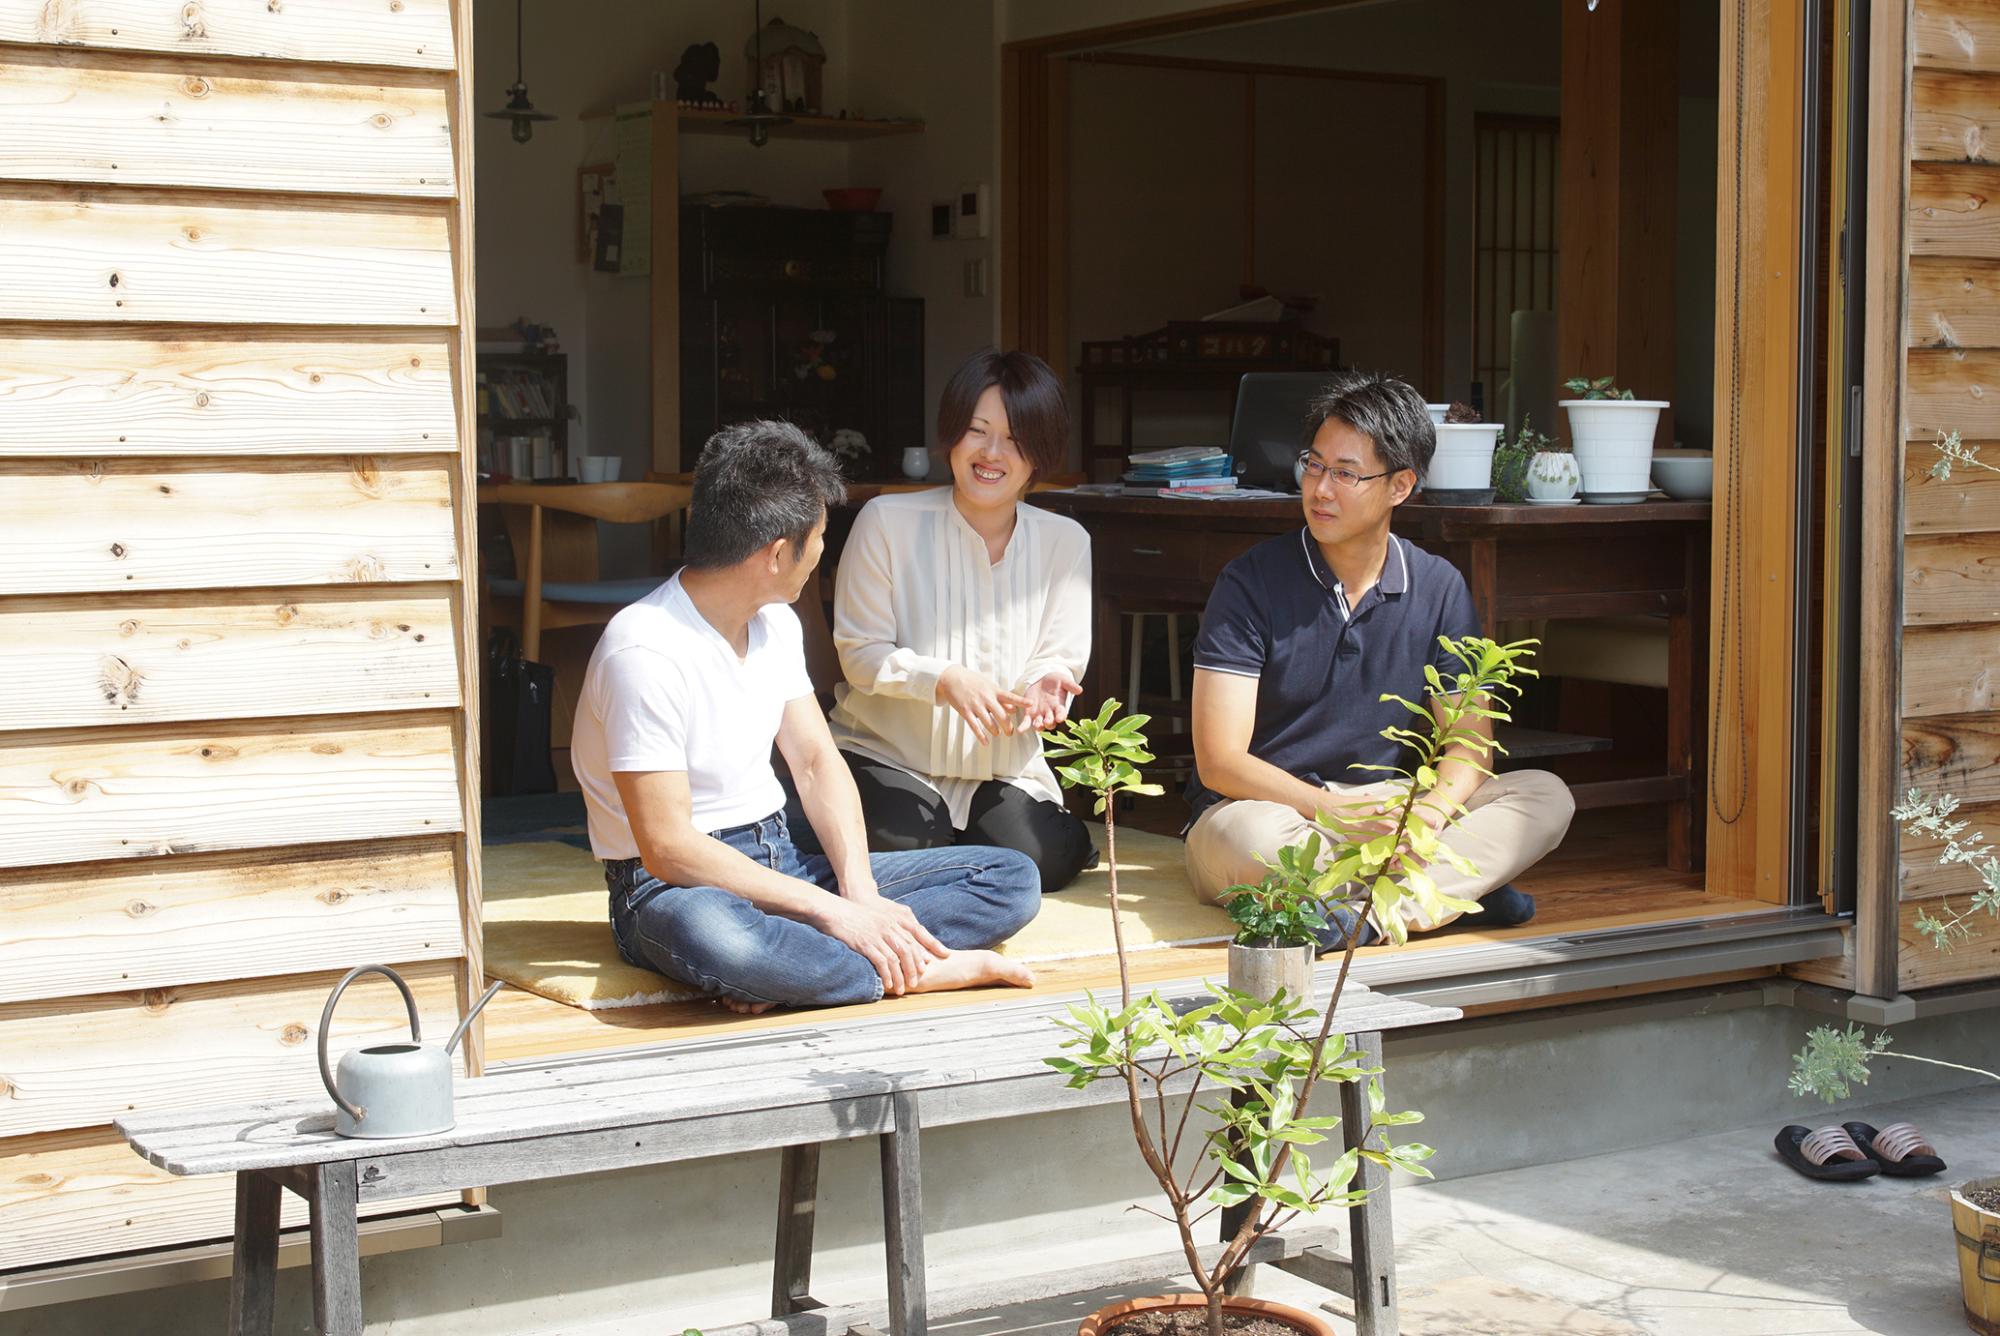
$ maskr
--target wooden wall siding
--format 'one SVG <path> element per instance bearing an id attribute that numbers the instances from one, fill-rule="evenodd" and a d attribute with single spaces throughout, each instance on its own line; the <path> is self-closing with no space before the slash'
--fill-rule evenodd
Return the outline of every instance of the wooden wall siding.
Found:
<path id="1" fill-rule="evenodd" d="M 1976 874 L 1962 865 L 1941 865 L 1937 860 L 1944 846 L 1937 841 L 1906 835 L 1902 840 L 1901 898 L 1905 900 L 1948 898 L 1957 906 L 1965 906 L 1982 884 Z M 1968 834 L 1983 834 L 1989 842 L 2000 845 L 2000 804 L 1984 804 L 1960 807 L 1954 815 L 1968 824 Z"/>
<path id="2" fill-rule="evenodd" d="M 45 320 L 420 326 L 451 325 L 455 319 L 448 214 L 433 206 L 382 201 L 359 202 L 279 200 L 58 186 L 12 185 L 0 190 L 0 316 L 4 320 Z"/>
<path id="3" fill-rule="evenodd" d="M 0 871 L 0 1003 L 342 969 L 367 958 L 418 961 L 455 958 L 462 950 L 451 844 L 447 839 L 316 846 L 275 856 L 261 851 Z"/>
<path id="4" fill-rule="evenodd" d="M 97 460 L 0 462 L 0 594 L 40 594 L 450 580 L 457 575 L 451 461 L 390 458 L 291 460 Z"/>
<path id="5" fill-rule="evenodd" d="M 2000 349 L 1961 347 L 1949 349 L 1913 348 L 1908 352 L 1906 390 L 1907 439 L 1927 445 L 1941 433 L 1957 430 L 1966 441 L 2000 438 Z"/>
<path id="6" fill-rule="evenodd" d="M 275 5 L 269 0 L 186 0 L 182 3 L 162 3 L 158 0 L 0 0 L 0 42 L 63 45 L 208 56 L 231 55 L 299 62 L 379 65 L 448 70 L 455 65 L 451 0 L 301 0 Z"/>
<path id="7" fill-rule="evenodd" d="M 1912 447 L 1904 471 L 1904 531 L 1909 536 L 1987 532 L 2000 532 L 2000 476 L 1980 470 L 1955 470 L 1949 481 L 1935 479 L 1930 472 L 1935 456 L 1927 440 Z M 1982 445 L 1983 451 L 2000 463 L 2000 441 Z"/>
<path id="8" fill-rule="evenodd" d="M 23 867 L 104 859 L 127 859 L 224 849 L 275 848 L 317 841 L 447 833 L 461 828 L 455 757 L 448 713 L 204 726 L 168 726 L 73 733 L 0 735 L 0 866 Z"/>
<path id="9" fill-rule="evenodd" d="M 233 1181 L 228 1177 L 175 1178 L 133 1154 L 109 1127 L 11 1139 L 12 1154 L 0 1159 L 0 1219 L 8 1223 L 0 1233 L 0 1271 L 57 1263 L 73 1258 L 229 1238 L 233 1227 Z M 368 1206 L 370 1216 L 458 1200 L 456 1193 Z M 305 1225 L 304 1200 L 285 1192 L 282 1204 L 284 1226 Z"/>
<path id="10" fill-rule="evenodd" d="M 1912 626 L 2000 620 L 2000 536 L 1989 532 L 1930 536 L 1905 537 L 1905 623 Z M 1958 666 L 1968 673 L 1976 672 L 1981 664 L 1967 660 Z"/>
<path id="11" fill-rule="evenodd" d="M 332 71 L 302 79 L 259 67 L 213 62 L 194 68 L 186 60 L 0 48 L 0 175 L 8 179 L 445 198 L 453 192 L 446 82 L 437 75 L 403 75 L 392 85 L 374 74 Z"/>
<path id="12" fill-rule="evenodd" d="M 0 696 L 0 732 L 10 730 L 453 707 L 460 703 L 451 598 L 447 585 L 409 590 L 242 592 L 198 596 L 156 595 L 121 600 L 115 607 L 96 597 L 0 601 L 0 680 L 11 684 Z"/>
<path id="13" fill-rule="evenodd" d="M 1916 0 L 1911 10 L 1912 67 L 1909 90 L 1908 296 L 1903 394 L 1906 493 L 1903 523 L 1902 778 L 1905 785 L 1958 796 L 1976 827 L 1993 830 L 2000 807 L 2000 484 L 1995 475 L 1960 468 L 1948 482 L 1930 477 L 1936 437 L 1955 430 L 1968 442 L 2000 440 L 2000 166 L 2000 49 L 2000 7 L 1991 0 Z M 1964 867 L 1939 867 L 1936 848 L 1904 836 L 1899 857 L 1898 981 L 1905 991 L 2000 975 L 2000 928 L 1981 920 L 1978 939 L 1940 954 L 1914 932 L 1918 902 L 1940 896 L 1969 897 L 1974 886 Z"/>
<path id="14" fill-rule="evenodd" d="M 318 1010 L 338 972 L 364 961 L 386 961 L 411 975 L 437 1038 L 480 984 L 477 822 L 472 496 L 471 141 L 466 0 L 0 0 L 0 668 L 13 688 L 0 708 L 0 1270 L 229 1235 L 230 1183 L 168 1179 L 129 1154 L 107 1123 L 128 1109 L 313 1091 Z M 334 1048 L 403 1031 L 397 996 L 378 980 L 341 1008 Z"/>
<path id="15" fill-rule="evenodd" d="M 1912 348 L 2000 347 L 2000 261 L 1974 261 L 1946 258 L 1920 257 L 1910 261 L 1907 338 Z"/>
<path id="16" fill-rule="evenodd" d="M 1918 161 L 1911 164 L 1909 248 L 1910 256 L 1937 255 L 1982 258 L 2000 257 L 2000 202 L 2000 167 Z"/>
<path id="17" fill-rule="evenodd" d="M 342 971 L 272 980 L 248 979 L 0 1005 L 0 1137 L 102 1124 L 135 1109 L 166 1110 L 209 1104 L 308 1096 L 323 1088 L 316 1059 L 320 1013 Z M 407 1011 L 399 993 L 383 979 L 354 984 L 343 997 L 329 1034 L 330 1053 L 409 1038 Z M 416 996 L 427 1036 L 440 1044 L 457 1022 L 456 980 L 450 962 L 405 963 L 401 969 Z"/>
<path id="18" fill-rule="evenodd" d="M 1987 711 L 2000 707 L 2000 625 L 1911 628 L 1905 635 L 1903 669 L 1903 714 L 1906 719 Z"/>
<path id="19" fill-rule="evenodd" d="M 450 336 L 443 330 L 391 335 L 241 337 L 164 328 L 39 329 L 17 326 L 0 329 L 0 456 L 367 455 L 456 451 Z"/>
<path id="20" fill-rule="evenodd" d="M 2000 10 L 1980 0 L 1917 0 L 1911 7 L 1910 40 L 1914 62 L 1918 67 L 2000 73 Z"/>

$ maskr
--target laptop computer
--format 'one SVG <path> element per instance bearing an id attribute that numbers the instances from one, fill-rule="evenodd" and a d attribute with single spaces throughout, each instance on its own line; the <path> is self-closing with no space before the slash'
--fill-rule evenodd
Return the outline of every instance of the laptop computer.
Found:
<path id="1" fill-rule="evenodd" d="M 1330 378 L 1326 372 L 1251 372 L 1240 377 L 1228 447 L 1242 486 L 1289 492 L 1299 490 L 1293 470 L 1297 457 L 1306 444 L 1306 427 L 1311 402 Z"/>

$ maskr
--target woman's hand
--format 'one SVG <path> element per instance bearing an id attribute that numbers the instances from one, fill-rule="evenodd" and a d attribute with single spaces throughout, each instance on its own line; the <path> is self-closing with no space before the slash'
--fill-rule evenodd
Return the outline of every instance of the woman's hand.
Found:
<path id="1" fill-rule="evenodd" d="M 1022 732 L 1039 732 L 1053 728 L 1067 720 L 1070 702 L 1082 689 L 1060 670 L 1052 671 L 1025 688 L 1021 694 L 1025 702 L 1024 717 L 1016 731 Z"/>
<path id="2" fill-rule="evenodd" d="M 1013 711 L 1024 711 L 1029 703 L 1022 696 L 1002 689 L 987 677 L 955 664 L 938 677 L 936 696 L 938 703 L 948 706 L 962 717 L 982 744 L 1013 729 L 1009 716 Z"/>

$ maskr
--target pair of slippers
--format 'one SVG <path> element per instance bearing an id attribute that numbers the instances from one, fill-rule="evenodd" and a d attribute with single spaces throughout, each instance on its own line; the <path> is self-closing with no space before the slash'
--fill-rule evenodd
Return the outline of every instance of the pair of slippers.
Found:
<path id="1" fill-rule="evenodd" d="M 1896 1177 L 1924 1177 L 1940 1173 L 1947 1167 L 1933 1147 L 1911 1123 L 1896 1123 L 1879 1130 L 1861 1121 L 1811 1130 L 1799 1125 L 1785 1126 L 1774 1139 L 1778 1153 L 1791 1167 L 1809 1178 L 1831 1181 L 1852 1181 L 1880 1174 Z"/>

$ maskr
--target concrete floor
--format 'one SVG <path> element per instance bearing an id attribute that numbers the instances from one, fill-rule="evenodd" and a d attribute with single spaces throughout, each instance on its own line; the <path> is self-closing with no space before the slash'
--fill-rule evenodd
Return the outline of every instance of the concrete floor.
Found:
<path id="1" fill-rule="evenodd" d="M 1854 1184 L 1817 1183 L 1792 1172 L 1772 1151 L 1775 1126 L 1762 1124 L 1645 1148 L 1395 1190 L 1394 1207 L 1405 1336 L 1811 1336 L 1821 1333 L 1879 1333 L 1883 1336 L 1957 1336 L 1965 1331 L 1948 1204 L 1949 1186 L 2000 1166 L 2000 1091 L 1987 1087 L 1822 1115 L 1803 1109 L 1798 1120 L 1816 1127 L 1833 1121 L 1914 1122 L 1931 1137 L 1952 1168 L 1932 1180 L 1875 1178 Z M 952 1336 L 1068 1336 L 1082 1313 L 1117 1296 L 1107 1294 L 1031 1305 L 933 1327 Z M 1252 1292 L 1262 1297 L 1318 1308 L 1329 1294 L 1264 1267 Z"/>

